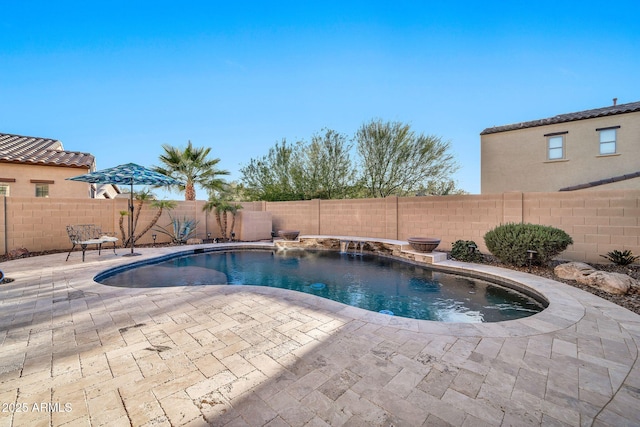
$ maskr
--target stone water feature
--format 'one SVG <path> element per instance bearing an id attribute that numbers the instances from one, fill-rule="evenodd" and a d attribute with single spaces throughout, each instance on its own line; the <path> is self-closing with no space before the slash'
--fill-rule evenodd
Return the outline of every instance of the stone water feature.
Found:
<path id="1" fill-rule="evenodd" d="M 300 236 L 295 240 L 275 240 L 274 243 L 278 249 L 283 250 L 291 248 L 333 250 L 338 251 L 352 255 L 358 255 L 368 253 L 404 258 L 411 261 L 415 261 L 430 264 L 446 260 L 448 255 L 443 252 L 434 251 L 430 252 L 421 252 L 416 250 L 406 241 L 402 241 L 390 239 L 343 236 L 319 235 L 312 235 L 310 236 Z"/>
<path id="2" fill-rule="evenodd" d="M 367 242 L 363 241 L 353 240 L 340 240 L 340 253 L 346 254 L 357 255 L 362 255 L 364 249 Z"/>

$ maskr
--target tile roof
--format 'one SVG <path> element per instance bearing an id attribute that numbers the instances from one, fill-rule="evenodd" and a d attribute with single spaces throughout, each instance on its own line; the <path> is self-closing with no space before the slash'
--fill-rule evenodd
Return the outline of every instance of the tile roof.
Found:
<path id="1" fill-rule="evenodd" d="M 508 131 L 547 125 L 581 120 L 607 116 L 635 112 L 640 111 L 640 102 L 632 102 L 634 103 L 621 104 L 595 109 L 572 113 L 558 115 L 550 118 L 531 121 L 507 125 L 488 128 L 482 131 L 481 135 L 491 134 Z"/>
<path id="2" fill-rule="evenodd" d="M 64 150 L 61 142 L 53 139 L 17 135 L 0 133 L 0 163 L 14 163 L 72 167 L 93 169 L 95 166 L 95 157 L 89 153 L 75 152 Z"/>
<path id="3" fill-rule="evenodd" d="M 622 175 L 600 180 L 578 185 L 562 188 L 558 191 L 573 191 L 578 190 L 595 187 L 616 182 L 632 179 L 640 177 L 640 171 L 637 172 L 623 175 Z"/>

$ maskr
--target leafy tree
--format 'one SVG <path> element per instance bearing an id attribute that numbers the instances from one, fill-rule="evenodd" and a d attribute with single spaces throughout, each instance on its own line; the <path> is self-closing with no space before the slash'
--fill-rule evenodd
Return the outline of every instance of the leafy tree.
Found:
<path id="1" fill-rule="evenodd" d="M 346 136 L 330 129 L 324 129 L 323 133 L 314 135 L 310 144 L 301 146 L 302 152 L 301 170 L 302 174 L 305 198 L 310 199 L 316 198 L 327 199 L 335 199 L 347 197 L 352 189 L 355 180 L 356 170 L 349 153 L 353 145 L 348 142 Z"/>
<path id="2" fill-rule="evenodd" d="M 270 148 L 267 155 L 256 159 L 251 159 L 250 163 L 240 170 L 243 176 L 242 180 L 247 192 L 252 199 L 269 201 L 298 200 L 304 199 L 300 154 L 300 146 L 304 143 L 300 142 L 293 146 L 288 144 L 285 138 L 280 143 L 276 143 L 274 147 Z"/>
<path id="3" fill-rule="evenodd" d="M 439 180 L 441 181 L 434 180 L 428 182 L 426 188 L 422 188 L 415 194 L 418 196 L 432 195 L 436 196 L 451 195 L 457 195 L 468 194 L 467 192 L 457 187 L 457 185 L 455 181 L 451 179 L 447 180 Z"/>
<path id="4" fill-rule="evenodd" d="M 181 181 L 185 182 L 185 186 L 178 186 L 176 190 L 185 192 L 185 200 L 195 200 L 196 196 L 195 186 L 196 184 L 213 188 L 220 188 L 224 185 L 224 181 L 217 175 L 228 175 L 229 171 L 216 169 L 216 167 L 220 160 L 219 158 L 211 159 L 208 158 L 211 148 L 199 147 L 193 147 L 191 141 L 188 141 L 187 147 L 183 149 L 174 147 L 167 144 L 163 144 L 164 153 L 159 158 L 163 166 L 157 166 L 152 169 L 158 172 L 170 176 Z"/>
<path id="5" fill-rule="evenodd" d="M 310 143 L 299 141 L 291 145 L 284 139 L 271 148 L 266 156 L 251 160 L 249 164 L 241 169 L 243 189 L 253 199 L 272 201 L 342 198 L 347 197 L 353 189 L 356 173 L 355 166 L 349 155 L 352 146 L 344 135 L 329 129 L 324 129 L 321 133 L 314 135 Z"/>
<path id="6" fill-rule="evenodd" d="M 440 181 L 448 179 L 449 175 L 458 169 L 452 155 L 448 153 L 450 143 L 432 135 L 414 134 L 409 125 L 398 122 L 384 122 L 380 120 L 374 120 L 361 126 L 356 135 L 357 147 L 361 163 L 361 182 L 366 191 L 366 197 L 386 197 L 394 194 L 399 195 L 413 194 L 421 188 L 427 187 L 430 181 Z"/>

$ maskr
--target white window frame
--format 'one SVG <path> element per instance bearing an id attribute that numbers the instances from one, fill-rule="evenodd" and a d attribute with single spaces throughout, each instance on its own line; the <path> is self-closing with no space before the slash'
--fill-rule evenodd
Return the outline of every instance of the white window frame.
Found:
<path id="1" fill-rule="evenodd" d="M 566 159 L 566 140 L 565 136 L 569 133 L 567 132 L 557 132 L 544 135 L 546 137 L 547 145 L 547 160 L 550 161 L 562 160 Z"/>
<path id="2" fill-rule="evenodd" d="M 0 183 L 0 196 L 4 195 L 5 197 L 9 197 L 10 195 L 10 185 L 6 183 Z"/>
<path id="3" fill-rule="evenodd" d="M 47 183 L 36 183 L 35 186 L 35 197 L 46 198 L 50 197 L 49 196 L 49 184 Z M 40 191 L 40 196 L 39 194 Z"/>
<path id="4" fill-rule="evenodd" d="M 599 154 L 603 156 L 609 155 L 613 155 L 618 153 L 617 146 L 617 130 L 621 126 L 614 126 L 616 127 L 611 127 L 595 129 L 599 132 Z M 613 137 L 612 139 L 611 134 Z"/>

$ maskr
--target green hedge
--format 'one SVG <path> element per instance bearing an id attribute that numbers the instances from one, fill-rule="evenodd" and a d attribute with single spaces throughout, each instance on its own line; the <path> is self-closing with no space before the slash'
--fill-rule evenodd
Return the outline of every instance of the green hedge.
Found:
<path id="1" fill-rule="evenodd" d="M 535 264 L 545 265 L 554 257 L 564 251 L 574 241 L 565 231 L 549 226 L 520 223 L 509 223 L 495 228 L 484 235 L 485 243 L 490 252 L 504 263 L 519 266 L 526 266 L 529 261 L 527 250 L 537 251 L 534 261 Z"/>

